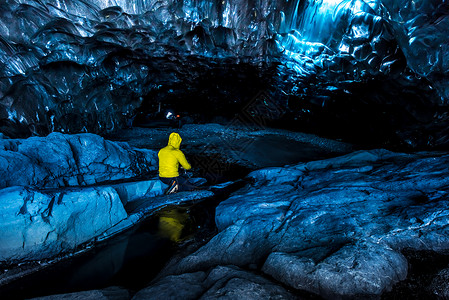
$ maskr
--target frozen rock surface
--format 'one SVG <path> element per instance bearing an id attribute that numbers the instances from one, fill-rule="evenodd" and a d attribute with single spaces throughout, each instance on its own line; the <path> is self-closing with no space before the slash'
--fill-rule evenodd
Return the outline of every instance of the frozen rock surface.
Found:
<path id="1" fill-rule="evenodd" d="M 169 276 L 162 278 L 149 287 L 140 291 L 132 298 L 133 300 L 146 299 L 221 299 L 225 298 L 230 299 L 298 299 L 284 288 L 254 273 L 246 271 L 236 267 L 228 266 L 218 266 L 207 272 L 198 272 Z"/>
<path id="2" fill-rule="evenodd" d="M 60 187 L 69 186 L 90 185 L 107 181 L 123 179 L 139 176 L 157 168 L 157 155 L 156 151 L 140 149 L 132 149 L 125 143 L 118 143 L 109 141 L 97 135 L 91 134 L 82 134 L 70 135 L 58 133 L 53 133 L 46 137 L 33 137 L 26 139 L 0 139 L 0 188 L 11 186 Z"/>
<path id="3" fill-rule="evenodd" d="M 91 240 L 127 217 L 127 214 L 117 193 L 112 187 L 98 187 L 57 191 L 40 191 L 25 187 L 11 187 L 0 190 L 0 227 L 2 234 L 0 238 L 0 261 L 12 261 L 37 260 L 54 256 L 60 253 L 72 250 L 81 244 Z"/>
<path id="4" fill-rule="evenodd" d="M 268 168 L 250 173 L 255 182 L 240 190 L 219 205 L 216 211 L 216 222 L 220 232 L 205 245 L 167 270 L 167 274 L 182 274 L 207 270 L 218 265 L 233 265 L 241 267 L 256 267 L 264 273 L 292 288 L 309 291 L 330 299 L 379 295 L 388 290 L 397 282 L 406 278 L 408 269 L 407 259 L 400 252 L 405 249 L 442 251 L 449 249 L 449 201 L 448 194 L 449 172 L 447 168 L 449 155 L 440 153 L 399 154 L 383 150 L 372 150 L 355 152 L 341 157 L 276 168 Z"/>

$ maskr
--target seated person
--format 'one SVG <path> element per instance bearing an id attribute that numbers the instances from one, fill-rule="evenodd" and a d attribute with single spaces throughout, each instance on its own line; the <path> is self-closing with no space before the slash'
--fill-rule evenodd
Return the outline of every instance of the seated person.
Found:
<path id="1" fill-rule="evenodd" d="M 186 158 L 182 151 L 179 149 L 182 141 L 182 139 L 178 133 L 172 132 L 169 137 L 168 145 L 160 150 L 158 154 L 159 162 L 159 177 L 162 182 L 169 185 L 169 186 L 165 192 L 165 194 L 169 194 L 174 193 L 180 191 L 191 191 L 197 188 L 193 185 L 187 179 L 179 175 L 178 169 L 180 164 L 185 170 L 190 170 L 191 166 L 186 159 Z"/>

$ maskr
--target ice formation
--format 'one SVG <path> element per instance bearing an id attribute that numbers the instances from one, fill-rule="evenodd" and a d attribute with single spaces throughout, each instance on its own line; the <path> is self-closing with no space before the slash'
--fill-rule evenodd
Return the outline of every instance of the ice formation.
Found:
<path id="1" fill-rule="evenodd" d="M 159 101 L 191 106 L 197 101 L 208 107 L 232 109 L 234 102 L 246 102 L 263 89 L 276 104 L 283 107 L 295 118 L 306 118 L 311 110 L 334 104 L 335 99 L 350 98 L 356 103 L 338 104 L 345 113 L 353 108 L 356 114 L 363 115 L 359 103 L 381 106 L 379 114 L 401 114 L 389 127 L 418 123 L 431 124 L 435 113 L 438 120 L 446 120 L 446 116 L 437 109 L 447 101 L 448 37 L 448 6 L 444 1 L 429 0 L 409 1 L 369 0 L 347 0 L 303 1 L 265 0 L 250 2 L 238 0 L 133 1 L 105 0 L 7 0 L 0 10 L 0 118 L 2 131 L 11 137 L 54 132 L 102 132 L 114 130 L 138 107 Z M 445 144 L 445 132 L 433 136 L 433 143 Z M 431 127 L 424 135 L 427 140 L 432 133 L 445 129 Z M 367 83 L 382 81 L 381 88 L 375 85 L 366 89 Z M 410 127 L 405 134 L 409 136 L 415 129 Z"/>

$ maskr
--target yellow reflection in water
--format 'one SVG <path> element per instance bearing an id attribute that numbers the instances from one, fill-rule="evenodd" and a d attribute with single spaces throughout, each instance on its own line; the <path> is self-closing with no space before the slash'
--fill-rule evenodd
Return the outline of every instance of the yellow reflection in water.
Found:
<path id="1" fill-rule="evenodd" d="M 183 230 L 187 221 L 189 216 L 185 211 L 181 211 L 178 209 L 174 209 L 172 210 L 166 211 L 162 213 L 159 218 L 159 225 L 158 223 L 159 234 L 163 237 L 167 238 L 174 242 L 178 242 L 182 240 Z"/>

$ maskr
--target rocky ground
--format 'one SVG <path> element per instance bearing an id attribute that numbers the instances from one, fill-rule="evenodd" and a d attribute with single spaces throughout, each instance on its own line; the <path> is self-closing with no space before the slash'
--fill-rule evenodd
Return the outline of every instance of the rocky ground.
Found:
<path id="1" fill-rule="evenodd" d="M 163 272 L 169 276 L 196 272 L 225 265 L 231 265 L 259 272 L 297 290 L 305 290 L 329 299 L 379 297 L 396 283 L 407 278 L 409 264 L 403 253 L 403 249 L 443 251 L 449 250 L 448 226 L 449 222 L 448 173 L 445 167 L 449 158 L 447 154 L 423 153 L 410 155 L 393 153 L 385 150 L 358 151 L 341 157 L 284 167 L 263 169 L 250 174 L 254 182 L 235 193 L 217 207 L 216 221 L 219 232 L 208 244 L 170 266 Z"/>
<path id="2" fill-rule="evenodd" d="M 449 172 L 446 167 L 449 162 L 449 156 L 446 152 L 397 153 L 380 149 L 355 151 L 348 145 L 311 136 L 278 130 L 256 130 L 211 124 L 207 125 L 188 125 L 178 131 L 184 139 L 183 149 L 195 168 L 204 170 L 205 166 L 195 166 L 195 159 L 202 157 L 215 158 L 207 161 L 218 163 L 219 170 L 207 166 L 215 179 L 224 172 L 222 162 L 228 161 L 246 171 L 252 171 L 246 178 L 247 183 L 221 202 L 216 209 L 215 218 L 218 233 L 201 244 L 194 244 L 174 256 L 154 280 L 145 288 L 133 291 L 113 288 L 63 295 L 69 299 L 96 297 L 100 299 L 213 299 L 217 298 L 274 299 L 353 299 L 410 297 L 418 290 L 420 297 L 445 298 L 448 292 L 447 265 L 449 210 Z M 173 129 L 151 129 L 135 128 L 107 138 L 128 143 L 132 148 L 140 147 L 151 151 L 165 146 L 168 135 Z M 132 223 L 130 216 L 138 218 L 152 210 L 152 206 L 139 210 L 141 202 L 134 202 L 124 225 L 115 228 L 119 231 Z M 126 183 L 134 187 L 118 189 L 119 199 L 132 199 L 128 202 L 133 204 L 132 194 L 148 192 L 149 186 L 137 188 L 133 183 Z M 421 268 L 417 267 L 419 260 L 426 262 L 433 261 L 433 269 L 425 274 L 426 280 L 416 284 Z M 153 190 L 152 199 L 162 202 L 162 198 Z M 180 195 L 174 203 L 182 202 L 189 197 Z"/>

